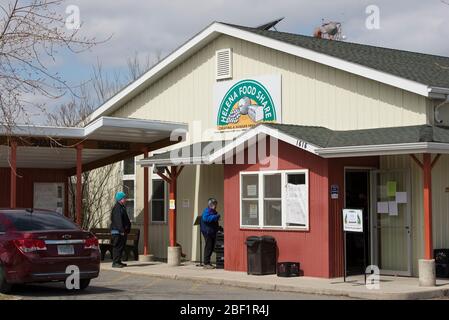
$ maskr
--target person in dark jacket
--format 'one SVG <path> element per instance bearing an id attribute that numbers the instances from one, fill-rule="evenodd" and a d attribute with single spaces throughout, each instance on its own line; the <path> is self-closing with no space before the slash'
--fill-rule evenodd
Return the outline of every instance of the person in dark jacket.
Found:
<path id="1" fill-rule="evenodd" d="M 216 240 L 216 235 L 219 228 L 218 222 L 220 218 L 220 216 L 216 210 L 217 208 L 217 200 L 211 197 L 208 201 L 208 207 L 204 209 L 201 219 L 200 228 L 201 232 L 205 238 L 204 259 L 204 268 L 211 269 L 215 268 L 211 264 L 210 259 L 214 249 Z"/>
<path id="2" fill-rule="evenodd" d="M 112 254 L 113 256 L 113 260 L 112 267 L 117 268 L 122 268 L 127 265 L 121 262 L 122 256 L 126 243 L 128 235 L 131 229 L 131 223 L 127 213 L 125 205 L 126 203 L 126 196 L 124 192 L 117 192 L 115 196 L 116 203 L 112 210 L 111 217 L 111 226 L 112 244 L 113 250 Z"/>

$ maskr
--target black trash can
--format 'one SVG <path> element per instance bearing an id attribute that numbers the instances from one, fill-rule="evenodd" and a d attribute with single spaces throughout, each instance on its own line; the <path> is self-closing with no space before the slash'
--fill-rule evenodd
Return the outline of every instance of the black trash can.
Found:
<path id="1" fill-rule="evenodd" d="M 261 275 L 276 274 L 276 241 L 273 237 L 269 236 L 251 236 L 246 239 L 247 251 L 247 273 L 254 275 Z"/>
<path id="2" fill-rule="evenodd" d="M 439 278 L 449 278 L 449 249 L 434 249 L 434 257 L 435 261 L 436 277 Z"/>
<path id="3" fill-rule="evenodd" d="M 224 269 L 224 234 L 222 231 L 218 231 L 216 237 L 216 241 L 214 250 L 216 255 L 216 268 L 219 269 Z"/>

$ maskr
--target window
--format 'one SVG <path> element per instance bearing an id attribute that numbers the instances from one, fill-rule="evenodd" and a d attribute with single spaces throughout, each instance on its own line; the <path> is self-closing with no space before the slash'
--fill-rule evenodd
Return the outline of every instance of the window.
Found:
<path id="1" fill-rule="evenodd" d="M 135 158 L 125 159 L 122 163 L 122 173 L 123 171 L 122 178 L 123 182 L 122 183 L 122 189 L 125 193 L 127 197 L 126 207 L 128 215 L 130 220 L 134 220 L 135 208 Z"/>
<path id="2" fill-rule="evenodd" d="M 153 178 L 152 183 L 152 187 L 151 210 L 151 221 L 159 223 L 166 223 L 166 182 L 161 179 Z"/>
<path id="3" fill-rule="evenodd" d="M 241 227 L 262 228 L 280 228 L 284 229 L 291 228 L 308 229 L 309 224 L 308 199 L 308 170 L 282 171 L 267 172 L 263 171 L 259 172 L 241 172 L 240 178 L 241 222 Z"/>
<path id="4" fill-rule="evenodd" d="M 264 222 L 264 226 L 282 226 L 281 193 L 281 173 L 273 174 L 263 175 L 264 185 Z"/>
<path id="5" fill-rule="evenodd" d="M 259 207 L 258 194 L 259 190 L 258 175 L 256 174 L 246 174 L 242 176 L 242 191 L 241 195 L 242 201 L 242 225 L 255 226 L 259 225 Z"/>

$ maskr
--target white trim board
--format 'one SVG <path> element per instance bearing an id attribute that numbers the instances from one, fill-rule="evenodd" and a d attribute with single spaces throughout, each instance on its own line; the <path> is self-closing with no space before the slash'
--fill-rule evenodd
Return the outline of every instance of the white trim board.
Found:
<path id="1" fill-rule="evenodd" d="M 158 132 L 169 135 L 175 130 L 179 130 L 180 134 L 183 131 L 187 131 L 188 125 L 184 123 L 162 121 L 138 119 L 110 117 L 103 116 L 90 123 L 84 127 L 59 127 L 22 124 L 15 125 L 10 131 L 4 126 L 0 125 L 0 135 L 39 137 L 68 138 L 80 139 L 87 138 L 96 133 L 100 129 L 112 129 L 116 130 L 117 135 L 120 135 L 120 130 L 137 129 Z"/>
<path id="2" fill-rule="evenodd" d="M 410 80 L 355 63 L 338 58 L 274 39 L 218 22 L 214 22 L 181 46 L 145 73 L 139 78 L 127 86 L 94 111 L 88 118 L 90 122 L 101 116 L 108 115 L 117 109 L 152 83 L 206 44 L 220 35 L 226 35 L 234 37 L 312 61 L 354 74 L 386 84 L 427 97 L 435 93 L 449 93 L 449 88 L 434 88 L 428 85 Z"/>

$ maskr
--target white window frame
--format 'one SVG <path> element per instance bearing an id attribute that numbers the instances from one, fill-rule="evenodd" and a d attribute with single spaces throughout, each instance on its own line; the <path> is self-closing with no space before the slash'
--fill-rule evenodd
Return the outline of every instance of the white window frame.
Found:
<path id="1" fill-rule="evenodd" d="M 160 177 L 156 175 L 152 175 L 151 184 L 151 197 L 149 205 L 151 210 L 150 215 L 150 220 L 151 224 L 167 224 L 168 222 L 168 186 L 167 182 Z M 153 218 L 152 212 L 153 206 L 152 208 L 153 196 L 153 181 L 155 180 L 159 180 L 163 181 L 164 185 L 164 221 L 154 221 Z"/>
<path id="2" fill-rule="evenodd" d="M 134 174 L 125 174 L 124 171 L 124 161 L 125 160 L 121 161 L 122 181 L 122 187 L 123 189 L 124 181 L 133 181 L 134 190 L 133 191 L 134 196 L 132 200 L 134 204 L 133 209 L 133 214 L 130 220 L 134 222 L 136 217 L 135 215 L 136 211 L 136 170 L 137 168 L 136 161 L 135 157 L 133 157 L 134 161 Z M 129 199 L 131 198 L 126 198 Z"/>
<path id="3" fill-rule="evenodd" d="M 310 204 L 309 171 L 308 169 L 297 169 L 292 170 L 258 171 L 240 171 L 239 180 L 240 224 L 240 229 L 251 229 L 274 230 L 288 230 L 309 231 L 310 219 Z M 308 199 L 306 204 L 307 210 L 307 222 L 305 226 L 290 226 L 286 224 L 286 195 L 287 175 L 290 174 L 305 174 L 305 184 L 307 188 Z M 264 225 L 264 175 L 272 175 L 275 174 L 281 174 L 281 208 L 282 226 L 272 226 Z M 259 225 L 243 225 L 242 222 L 242 200 L 243 182 L 242 175 L 258 175 L 258 219 Z"/>

